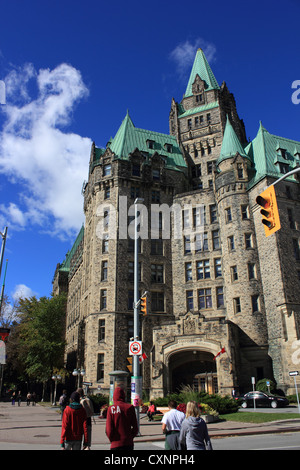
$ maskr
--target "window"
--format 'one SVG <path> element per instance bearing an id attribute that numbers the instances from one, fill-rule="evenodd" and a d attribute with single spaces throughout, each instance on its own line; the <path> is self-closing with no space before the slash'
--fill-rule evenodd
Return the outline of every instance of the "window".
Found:
<path id="1" fill-rule="evenodd" d="M 226 208 L 225 211 L 225 223 L 230 223 L 232 220 L 231 208 L 229 207 L 230 208 Z"/>
<path id="2" fill-rule="evenodd" d="M 128 281 L 130 282 L 134 282 L 134 262 L 130 261 L 128 263 Z M 141 264 L 139 261 L 138 272 L 138 280 L 141 281 Z"/>
<path id="3" fill-rule="evenodd" d="M 196 102 L 198 103 L 202 103 L 203 101 L 203 94 L 198 94 L 200 95 L 196 95 Z"/>
<path id="4" fill-rule="evenodd" d="M 198 299 L 199 309 L 204 309 L 211 308 L 212 306 L 211 288 L 207 288 L 205 289 L 199 289 L 198 292 Z"/>
<path id="5" fill-rule="evenodd" d="M 108 253 L 109 243 L 109 239 L 107 234 L 106 234 L 103 239 L 102 244 L 102 253 Z"/>
<path id="6" fill-rule="evenodd" d="M 103 168 L 103 176 L 110 176 L 111 174 L 111 164 L 105 164 Z"/>
<path id="7" fill-rule="evenodd" d="M 244 169 L 242 164 L 240 163 L 237 165 L 238 179 L 243 179 L 244 177 Z"/>
<path id="8" fill-rule="evenodd" d="M 110 197 L 110 188 L 109 186 L 105 188 L 104 193 L 104 199 L 109 199 Z"/>
<path id="9" fill-rule="evenodd" d="M 153 312 L 156 311 L 162 311 L 163 313 L 164 309 L 164 293 L 162 292 L 152 292 L 151 295 L 151 309 Z"/>
<path id="10" fill-rule="evenodd" d="M 207 123 L 210 123 L 211 121 L 211 115 L 209 112 L 206 117 L 207 117 Z"/>
<path id="11" fill-rule="evenodd" d="M 217 221 L 217 208 L 215 204 L 210 206 L 210 223 L 213 223 Z"/>
<path id="12" fill-rule="evenodd" d="M 243 220 L 248 219 L 249 219 L 249 206 L 247 205 L 242 205 L 241 208 L 241 215 Z"/>
<path id="13" fill-rule="evenodd" d="M 206 209 L 204 205 L 200 205 L 195 208 L 192 209 L 193 217 L 193 226 L 195 227 L 199 227 L 204 225 L 205 223 L 206 225 Z M 183 212 L 187 212 L 189 211 L 185 211 Z"/>
<path id="14" fill-rule="evenodd" d="M 224 305 L 224 300 L 223 287 L 221 286 L 216 288 L 217 303 L 217 307 L 223 307 Z"/>
<path id="15" fill-rule="evenodd" d="M 209 260 L 200 260 L 202 261 L 197 261 L 196 265 L 197 269 L 197 280 L 200 280 L 210 278 L 210 267 Z"/>
<path id="16" fill-rule="evenodd" d="M 222 275 L 222 269 L 221 258 L 215 258 L 214 262 L 215 268 L 215 278 L 221 277 Z"/>
<path id="17" fill-rule="evenodd" d="M 212 174 L 213 170 L 213 162 L 208 162 L 207 165 L 207 174 Z"/>
<path id="18" fill-rule="evenodd" d="M 235 248 L 234 236 L 232 235 L 233 236 L 229 236 L 228 239 L 228 247 L 229 251 L 233 251 Z"/>
<path id="19" fill-rule="evenodd" d="M 140 176 L 140 165 L 138 164 L 133 164 L 132 167 L 132 175 L 135 176 Z"/>
<path id="20" fill-rule="evenodd" d="M 186 299 L 187 311 L 192 311 L 194 308 L 193 295 L 193 291 L 191 290 L 187 291 L 186 292 Z"/>
<path id="21" fill-rule="evenodd" d="M 160 192 L 158 191 L 153 190 L 152 193 L 152 202 L 156 203 L 160 203 Z"/>
<path id="22" fill-rule="evenodd" d="M 152 176 L 154 180 L 160 180 L 160 170 L 158 169 L 153 169 L 152 172 Z"/>
<path id="23" fill-rule="evenodd" d="M 216 230 L 212 231 L 213 248 L 214 250 L 219 249 L 220 249 L 220 245 L 219 230 Z"/>
<path id="24" fill-rule="evenodd" d="M 104 355 L 105 354 L 101 353 L 99 355 L 98 353 L 97 370 L 97 382 L 104 382 Z"/>
<path id="25" fill-rule="evenodd" d="M 132 185 L 131 188 L 131 198 L 135 200 L 136 198 L 140 197 L 140 187 L 138 186 Z"/>
<path id="26" fill-rule="evenodd" d="M 190 236 L 185 236 L 184 239 L 184 253 L 186 254 L 191 252 L 191 247 Z"/>
<path id="27" fill-rule="evenodd" d="M 154 147 L 155 141 L 148 139 L 147 141 L 147 145 L 149 149 L 154 149 Z"/>
<path id="28" fill-rule="evenodd" d="M 129 290 L 128 293 L 128 310 L 133 310 L 134 298 L 134 292 L 133 290 Z M 131 336 L 133 336 L 132 334 Z"/>
<path id="29" fill-rule="evenodd" d="M 191 129 L 192 127 L 192 119 L 188 119 L 187 123 L 188 127 L 188 129 Z"/>
<path id="30" fill-rule="evenodd" d="M 252 297 L 251 295 L 252 309 L 252 313 L 259 311 L 259 296 L 257 295 L 253 295 Z"/>
<path id="31" fill-rule="evenodd" d="M 244 235 L 245 241 L 245 248 L 248 249 L 253 247 L 252 236 L 252 234 L 251 233 L 247 233 Z"/>
<path id="32" fill-rule="evenodd" d="M 99 342 L 105 340 L 105 320 L 101 319 L 99 321 L 98 339 Z"/>
<path id="33" fill-rule="evenodd" d="M 157 264 L 151 264 L 151 282 L 159 283 L 163 283 L 163 265 Z"/>
<path id="34" fill-rule="evenodd" d="M 185 264 L 185 274 L 186 282 L 191 281 L 192 281 L 192 263 L 190 262 Z"/>
<path id="35" fill-rule="evenodd" d="M 296 229 L 296 226 L 294 218 L 292 209 L 288 208 L 287 211 L 288 215 L 289 225 L 291 229 Z"/>
<path id="36" fill-rule="evenodd" d="M 296 260 L 300 260 L 300 256 L 299 241 L 298 239 L 293 239 L 293 247 L 294 255 L 296 259 Z"/>
<path id="37" fill-rule="evenodd" d="M 231 274 L 231 282 L 237 281 L 238 279 L 238 277 L 237 266 L 231 266 L 230 270 Z"/>
<path id="38" fill-rule="evenodd" d="M 208 249 L 208 237 L 207 232 L 203 232 L 205 233 L 197 234 L 195 236 L 195 246 L 196 252 L 205 251 L 209 250 Z"/>
<path id="39" fill-rule="evenodd" d="M 107 308 L 107 291 L 106 289 L 102 289 L 100 292 L 100 309 L 103 310 Z"/>
<path id="40" fill-rule="evenodd" d="M 233 299 L 234 313 L 238 313 L 241 312 L 241 308 L 240 299 L 239 297 Z"/>
<path id="41" fill-rule="evenodd" d="M 107 280 L 108 270 L 108 261 L 104 261 L 102 262 L 101 277 L 101 281 L 105 281 Z"/>
<path id="42" fill-rule="evenodd" d="M 248 274 L 249 280 L 257 278 L 256 277 L 256 267 L 254 263 L 248 263 Z"/>

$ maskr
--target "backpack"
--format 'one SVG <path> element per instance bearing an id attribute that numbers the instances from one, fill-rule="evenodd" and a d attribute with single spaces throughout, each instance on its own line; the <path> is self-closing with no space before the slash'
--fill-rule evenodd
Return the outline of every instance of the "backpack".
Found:
<path id="1" fill-rule="evenodd" d="M 62 406 L 67 406 L 68 402 L 68 400 L 66 396 L 67 395 L 62 395 L 59 400 L 59 405 Z"/>

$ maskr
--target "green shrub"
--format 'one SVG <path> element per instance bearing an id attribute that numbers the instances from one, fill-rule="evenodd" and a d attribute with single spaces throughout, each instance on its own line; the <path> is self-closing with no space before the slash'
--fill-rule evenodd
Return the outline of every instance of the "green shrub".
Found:
<path id="1" fill-rule="evenodd" d="M 105 395 L 99 394 L 95 395 L 89 395 L 89 397 L 93 404 L 94 410 L 95 413 L 99 413 L 102 406 L 104 405 L 108 405 L 109 403 L 109 397 Z"/>
<path id="2" fill-rule="evenodd" d="M 176 400 L 177 404 L 184 403 L 186 404 L 189 401 L 195 401 L 200 404 L 206 404 L 215 411 L 220 414 L 232 413 L 237 412 L 240 406 L 240 401 L 234 399 L 229 396 L 224 397 L 218 394 L 214 395 L 210 395 L 204 392 L 198 392 L 189 389 L 185 389 L 178 394 L 170 394 L 164 397 L 156 398 L 155 403 L 156 407 L 167 407 L 170 399 Z"/>

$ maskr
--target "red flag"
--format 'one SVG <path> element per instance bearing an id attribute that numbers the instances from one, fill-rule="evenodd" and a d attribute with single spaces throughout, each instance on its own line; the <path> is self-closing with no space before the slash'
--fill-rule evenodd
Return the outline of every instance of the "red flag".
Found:
<path id="1" fill-rule="evenodd" d="M 215 360 L 218 356 L 226 352 L 225 347 L 223 347 L 217 354 L 213 359 Z"/>
<path id="2" fill-rule="evenodd" d="M 139 363 L 141 363 L 146 359 L 149 357 L 144 353 L 140 356 L 139 357 Z"/>

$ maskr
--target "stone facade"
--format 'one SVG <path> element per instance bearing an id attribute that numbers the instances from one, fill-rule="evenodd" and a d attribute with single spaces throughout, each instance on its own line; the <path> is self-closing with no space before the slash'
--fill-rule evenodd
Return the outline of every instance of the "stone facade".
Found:
<path id="1" fill-rule="evenodd" d="M 289 393 L 293 387 L 288 372 L 295 369 L 295 357 L 299 331 L 300 300 L 299 291 L 300 268 L 299 237 L 300 210 L 298 180 L 293 176 L 276 185 L 282 229 L 268 238 L 265 234 L 255 197 L 282 174 L 277 170 L 296 163 L 300 147 L 298 142 L 286 141 L 288 162 L 278 157 L 283 145 L 276 144 L 271 158 L 272 171 L 266 167 L 262 170 L 259 139 L 270 139 L 270 145 L 277 140 L 261 127 L 256 140 L 246 143 L 244 124 L 238 115 L 234 98 L 224 83 L 219 87 L 203 53 L 198 50 L 187 90 L 181 103 L 172 100 L 169 119 L 170 136 L 135 128 L 128 113 L 114 139 L 103 150 L 92 145 L 88 180 L 84 186 L 85 225 L 63 264 L 57 267 L 52 290 L 68 289 L 66 340 L 66 363 L 69 369 L 85 368 L 85 380 L 92 383 L 91 391 L 109 392 L 109 373 L 116 369 L 126 371 L 129 339 L 133 336 L 133 273 L 134 261 L 132 233 L 133 203 L 138 196 L 144 199 L 141 214 L 139 256 L 139 293 L 149 292 L 149 315 L 140 318 L 140 335 L 147 358 L 142 364 L 143 387 L 152 398 L 177 390 L 184 383 L 212 393 L 230 394 L 233 388 L 242 393 L 251 389 L 251 377 L 275 379 L 278 387 Z M 154 208 L 164 210 L 154 223 Z M 166 237 L 164 230 L 170 227 L 170 233 Z"/>

